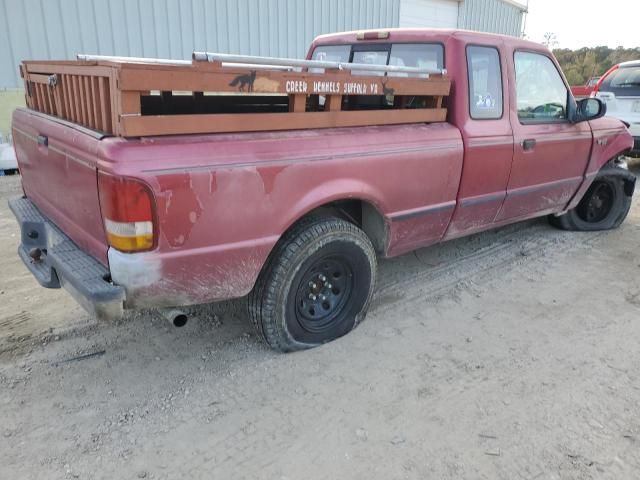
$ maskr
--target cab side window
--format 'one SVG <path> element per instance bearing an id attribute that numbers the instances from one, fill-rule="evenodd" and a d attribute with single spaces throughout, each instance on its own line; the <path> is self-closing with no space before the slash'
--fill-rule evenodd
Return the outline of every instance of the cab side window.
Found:
<path id="1" fill-rule="evenodd" d="M 503 91 L 500 58 L 497 49 L 491 47 L 467 46 L 467 63 L 469 86 L 470 116 L 474 119 L 500 119 L 503 114 Z"/>
<path id="2" fill-rule="evenodd" d="M 521 123 L 535 122 L 533 123 L 567 120 L 568 91 L 559 73 L 551 59 L 544 55 L 530 52 L 515 52 L 514 56 L 516 79 L 517 113 Z"/>

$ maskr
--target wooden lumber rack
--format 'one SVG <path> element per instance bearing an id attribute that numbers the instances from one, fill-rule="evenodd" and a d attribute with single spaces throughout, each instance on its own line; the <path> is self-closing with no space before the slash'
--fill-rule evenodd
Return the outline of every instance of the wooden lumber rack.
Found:
<path id="1" fill-rule="evenodd" d="M 445 71 L 407 67 L 301 60 L 195 52 L 191 61 L 147 58 L 80 55 L 73 61 L 23 61 L 20 68 L 28 108 L 110 135 L 129 137 L 199 133 L 263 131 L 446 121 L 445 98 L 449 95 L 450 83 Z"/>

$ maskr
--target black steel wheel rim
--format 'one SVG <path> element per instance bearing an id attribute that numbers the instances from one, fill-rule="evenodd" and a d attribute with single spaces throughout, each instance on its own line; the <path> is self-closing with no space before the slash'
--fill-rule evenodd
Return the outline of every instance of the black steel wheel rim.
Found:
<path id="1" fill-rule="evenodd" d="M 582 220 L 591 223 L 598 223 L 605 219 L 610 213 L 615 200 L 615 188 L 608 182 L 598 182 L 591 186 L 588 193 L 581 203 L 578 209 L 578 213 Z"/>
<path id="2" fill-rule="evenodd" d="M 296 294 L 296 318 L 300 326 L 309 333 L 322 333 L 330 330 L 338 320 L 348 304 L 353 292 L 353 271 L 348 258 L 333 255 L 321 258 L 314 262 L 303 275 Z"/>

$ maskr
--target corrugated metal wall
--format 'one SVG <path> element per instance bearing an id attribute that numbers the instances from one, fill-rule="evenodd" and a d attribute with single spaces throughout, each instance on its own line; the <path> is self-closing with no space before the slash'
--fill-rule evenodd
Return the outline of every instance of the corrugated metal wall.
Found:
<path id="1" fill-rule="evenodd" d="M 510 35 L 518 37 L 522 35 L 523 13 L 521 8 L 501 0 L 465 0 L 460 2 L 459 13 L 458 27 L 463 29 L 476 30 Z"/>
<path id="2" fill-rule="evenodd" d="M 189 59 L 193 50 L 202 50 L 272 56 L 303 57 L 311 40 L 319 34 L 356 29 L 398 26 L 401 0 L 0 0 L 0 88 L 21 87 L 17 66 L 22 59 L 73 59 L 77 53 L 140 56 Z M 460 2 L 458 27 L 520 36 L 522 10 L 502 0 L 465 0 Z"/>
<path id="3" fill-rule="evenodd" d="M 399 0 L 0 0 L 0 88 L 21 87 L 17 66 L 22 59 L 72 59 L 78 53 L 190 59 L 193 50 L 203 50 L 272 56 L 303 57 L 311 40 L 319 34 L 346 30 L 394 26 L 398 24 Z"/>

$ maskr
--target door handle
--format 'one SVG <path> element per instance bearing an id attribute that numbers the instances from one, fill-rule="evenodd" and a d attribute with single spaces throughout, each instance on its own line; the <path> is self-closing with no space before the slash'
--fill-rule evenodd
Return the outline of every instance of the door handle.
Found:
<path id="1" fill-rule="evenodd" d="M 533 150 L 536 144 L 536 140 L 534 139 L 526 139 L 521 142 L 522 147 L 524 151 L 528 151 Z"/>
<path id="2" fill-rule="evenodd" d="M 47 147 L 48 145 L 48 137 L 44 135 L 38 135 L 37 140 L 37 142 L 39 145 Z"/>

